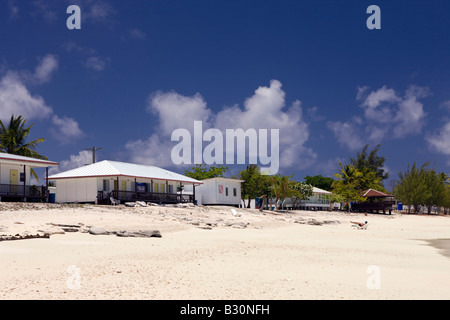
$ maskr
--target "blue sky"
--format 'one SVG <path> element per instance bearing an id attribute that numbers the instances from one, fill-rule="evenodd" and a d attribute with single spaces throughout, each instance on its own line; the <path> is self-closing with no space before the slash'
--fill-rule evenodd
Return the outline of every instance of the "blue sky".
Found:
<path id="1" fill-rule="evenodd" d="M 2 2 L 0 13 L 0 120 L 7 121 L 12 113 L 21 114 L 35 125 L 32 138 L 46 138 L 37 151 L 60 164 L 61 171 L 90 162 L 91 154 L 82 150 L 93 146 L 105 148 L 97 152 L 97 160 L 107 159 L 152 164 L 182 173 L 186 167 L 174 165 L 170 153 L 176 142 L 171 141 L 171 132 L 177 128 L 192 128 L 193 120 L 202 120 L 205 127 L 223 130 L 237 128 L 280 129 L 280 174 L 295 174 L 294 179 L 301 180 L 306 175 L 322 174 L 330 176 L 337 171 L 339 161 L 346 162 L 367 144 L 372 148 L 379 144 L 392 178 L 414 161 L 420 164 L 430 160 L 439 171 L 450 172 L 450 20 L 447 15 L 450 5 L 449 1 L 266 1 L 262 0 L 148 1 L 41 0 L 27 1 L 8 0 Z M 68 30 L 66 8 L 73 3 L 81 8 L 81 30 Z M 366 8 L 373 3 L 381 8 L 381 30 L 368 30 Z M 228 164 L 231 173 L 236 173 L 240 167 Z"/>

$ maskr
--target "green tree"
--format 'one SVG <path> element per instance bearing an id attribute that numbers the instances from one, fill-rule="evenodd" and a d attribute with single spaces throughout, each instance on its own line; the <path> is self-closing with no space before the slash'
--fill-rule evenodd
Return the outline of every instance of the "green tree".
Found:
<path id="1" fill-rule="evenodd" d="M 423 204 L 427 207 L 428 214 L 431 214 L 432 208 L 434 206 L 442 206 L 446 193 L 446 188 L 444 183 L 446 175 L 438 173 L 434 170 L 427 170 L 423 172 L 424 176 L 424 180 L 427 190 L 424 200 Z"/>
<path id="2" fill-rule="evenodd" d="M 289 195 L 291 198 L 292 204 L 295 209 L 297 202 L 302 200 L 307 199 L 312 196 L 313 196 L 313 186 L 305 182 L 303 182 L 291 181 L 290 186 L 290 190 L 291 190 Z"/>
<path id="3" fill-rule="evenodd" d="M 380 179 L 381 182 L 385 180 L 389 177 L 388 173 L 384 171 L 384 166 L 385 158 L 377 154 L 380 149 L 381 145 L 377 145 L 372 151 L 368 152 L 369 145 L 365 145 L 362 151 L 357 153 L 356 158 L 350 158 L 350 164 L 354 166 L 357 169 L 362 172 L 375 172 L 376 176 Z"/>
<path id="4" fill-rule="evenodd" d="M 34 158 L 45 160 L 49 159 L 35 151 L 37 145 L 45 141 L 43 137 L 29 142 L 26 141 L 34 124 L 26 126 L 26 120 L 21 116 L 15 117 L 13 114 L 7 127 L 0 119 L 0 151 L 2 152 Z M 39 181 L 38 176 L 32 168 L 31 173 L 37 181 Z"/>
<path id="5" fill-rule="evenodd" d="M 261 174 L 259 167 L 255 164 L 248 164 L 245 170 L 240 171 L 238 179 L 245 181 L 242 184 L 241 197 L 243 201 L 245 207 L 245 199 L 248 198 L 247 208 L 250 208 L 250 202 L 252 198 L 258 197 L 262 195 L 267 193 L 267 176 Z"/>
<path id="6" fill-rule="evenodd" d="M 426 163 L 420 168 L 417 167 L 415 162 L 410 168 L 409 164 L 405 172 L 398 172 L 399 180 L 394 189 L 394 196 L 405 205 L 409 206 L 408 212 L 411 213 L 411 207 L 412 205 L 417 213 L 420 205 L 424 200 L 424 196 L 426 191 L 426 187 L 423 180 L 423 175 L 422 173 L 428 165 L 428 163 Z"/>
<path id="7" fill-rule="evenodd" d="M 306 176 L 304 177 L 304 181 L 305 183 L 310 185 L 324 190 L 329 191 L 332 189 L 332 185 L 334 181 L 334 179 L 330 177 L 324 177 L 321 175 L 317 175 L 315 176 Z"/>
<path id="8" fill-rule="evenodd" d="M 334 210 L 333 209 L 333 204 L 336 203 L 341 203 L 345 202 L 345 200 L 343 196 L 339 194 L 335 193 L 332 193 L 330 196 L 330 211 Z"/>
<path id="9" fill-rule="evenodd" d="M 276 207 L 277 205 L 278 200 L 280 200 L 283 206 L 283 204 L 284 200 L 294 192 L 291 188 L 292 181 L 289 180 L 292 176 L 278 176 L 278 178 L 274 180 L 274 190 L 276 198 L 275 205 Z"/>
<path id="10" fill-rule="evenodd" d="M 364 189 L 366 185 L 365 177 L 363 173 L 353 166 L 349 164 L 343 166 L 339 161 L 340 171 L 334 175 L 336 179 L 333 184 L 333 192 L 337 194 L 341 195 L 346 202 L 357 201 L 365 201 L 366 199 L 360 195 Z M 374 173 L 371 174 L 374 176 Z M 350 205 L 349 210 L 350 212 Z"/>
<path id="11" fill-rule="evenodd" d="M 450 206 L 449 191 L 446 185 L 447 175 L 443 173 L 439 173 L 428 167 L 430 163 L 426 162 L 419 168 L 415 163 L 404 172 L 399 172 L 400 181 L 396 185 L 394 189 L 394 194 L 396 198 L 409 207 L 414 206 L 415 212 L 419 212 L 421 206 L 426 206 L 428 214 L 430 214 L 433 206 L 446 207 Z"/>
<path id="12" fill-rule="evenodd" d="M 197 180 L 201 180 L 208 179 L 216 177 L 224 177 L 224 174 L 228 169 L 229 168 L 222 165 L 216 167 L 214 166 L 207 167 L 207 166 L 202 164 L 198 164 L 191 168 L 192 169 L 185 170 L 185 175 L 192 178 Z"/>

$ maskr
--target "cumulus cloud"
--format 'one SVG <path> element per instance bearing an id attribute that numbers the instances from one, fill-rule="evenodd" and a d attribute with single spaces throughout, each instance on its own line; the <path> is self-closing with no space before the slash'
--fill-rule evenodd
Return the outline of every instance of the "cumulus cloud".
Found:
<path id="1" fill-rule="evenodd" d="M 354 150 L 359 149 L 364 146 L 364 141 L 359 132 L 359 128 L 357 124 L 350 122 L 332 121 L 327 122 L 327 126 L 334 134 L 339 144 L 344 146 L 350 150 Z"/>
<path id="2" fill-rule="evenodd" d="M 171 158 L 171 150 L 173 146 L 170 142 L 173 130 L 180 128 L 185 128 L 192 132 L 194 121 L 203 121 L 206 127 L 210 123 L 212 114 L 211 110 L 207 108 L 206 103 L 201 95 L 198 93 L 190 97 L 179 94 L 173 91 L 167 92 L 157 91 L 148 97 L 147 102 L 146 111 L 157 116 L 159 121 L 155 133 L 146 139 L 140 139 L 136 141 L 129 141 L 125 146 L 131 160 L 133 162 L 151 165 L 167 165 L 172 163 Z"/>
<path id="3" fill-rule="evenodd" d="M 105 1 L 86 1 L 85 4 L 86 9 L 83 13 L 83 19 L 86 19 L 101 22 L 107 22 L 110 17 L 114 15 L 116 11 L 115 10 L 111 4 Z"/>
<path id="4" fill-rule="evenodd" d="M 285 93 L 282 89 L 282 83 L 277 80 L 272 80 L 269 87 L 261 86 L 255 90 L 254 94 L 245 100 L 243 110 L 238 106 L 229 107 L 222 110 L 216 115 L 214 127 L 222 130 L 242 128 L 243 130 L 252 129 L 279 129 L 279 135 L 280 167 L 291 167 L 295 165 L 298 168 L 305 168 L 312 164 L 317 155 L 311 149 L 304 146 L 309 137 L 309 131 L 308 124 L 304 121 L 301 103 L 298 99 L 295 101 L 286 109 Z"/>
<path id="5" fill-rule="evenodd" d="M 159 91 L 149 96 L 146 110 L 151 113 L 158 115 L 159 121 L 159 127 L 163 135 L 170 136 L 173 130 L 179 128 L 184 128 L 193 129 L 193 121 L 198 120 L 207 123 L 210 121 L 212 114 L 211 110 L 207 108 L 207 105 L 202 96 L 198 93 L 191 97 L 181 95 L 173 91 L 166 93 Z M 191 123 L 192 125 L 186 126 Z"/>
<path id="6" fill-rule="evenodd" d="M 445 155 L 450 155 L 450 121 L 447 119 L 445 124 L 434 133 L 427 133 L 425 139 L 428 143 L 432 150 Z M 448 163 L 450 166 L 450 159 Z"/>
<path id="7" fill-rule="evenodd" d="M 388 137 L 395 138 L 402 138 L 407 136 L 421 133 L 427 114 L 424 109 L 424 105 L 420 100 L 431 95 L 430 90 L 426 87 L 410 85 L 403 95 L 390 88 L 384 86 L 374 91 L 370 91 L 369 87 L 359 87 L 357 90 L 356 100 L 360 103 L 360 107 L 363 111 L 363 117 L 354 118 L 350 121 L 344 122 L 328 122 L 328 127 L 334 134 L 339 143 L 352 150 L 356 149 L 367 143 L 379 143 Z"/>
<path id="8" fill-rule="evenodd" d="M 67 143 L 83 136 L 84 135 L 83 131 L 79 127 L 78 122 L 72 118 L 66 117 L 60 117 L 56 115 L 53 115 L 52 120 L 53 127 L 51 130 L 53 133 L 55 138 L 62 143 Z"/>
<path id="9" fill-rule="evenodd" d="M 218 129 L 225 136 L 226 129 L 240 129 L 244 130 L 251 129 L 267 129 L 270 137 L 270 129 L 279 129 L 279 139 L 280 163 L 281 167 L 289 167 L 304 168 L 312 164 L 317 155 L 309 148 L 305 147 L 309 134 L 308 124 L 303 119 L 301 104 L 299 100 L 295 101 L 287 108 L 285 98 L 285 92 L 281 89 L 282 85 L 278 80 L 272 80 L 269 86 L 262 86 L 256 89 L 253 95 L 244 101 L 243 108 L 237 105 L 226 107 L 216 113 L 207 107 L 207 103 L 199 93 L 189 97 L 181 95 L 175 92 L 157 92 L 149 96 L 147 111 L 158 115 L 159 125 L 155 133 L 146 140 L 130 141 L 126 146 L 131 161 L 149 164 L 166 165 L 171 164 L 170 153 L 175 144 L 170 140 L 173 129 L 184 128 L 193 133 L 194 121 L 202 121 L 203 133 L 208 128 Z"/>
<path id="10" fill-rule="evenodd" d="M 57 174 L 58 173 L 84 166 L 84 165 L 93 163 L 92 162 L 92 152 L 82 150 L 78 154 L 74 155 L 70 155 L 69 159 L 61 161 L 60 161 L 58 166 L 56 167 L 51 167 L 49 170 L 49 175 Z M 96 157 L 97 159 L 97 154 Z"/>
<path id="11" fill-rule="evenodd" d="M 48 54 L 42 58 L 39 63 L 35 70 L 34 77 L 39 83 L 43 83 L 48 82 L 50 81 L 53 73 L 58 70 L 59 64 L 58 57 L 54 55 L 50 54 Z"/>
<path id="12" fill-rule="evenodd" d="M 128 157 L 131 162 L 136 163 L 166 167 L 172 165 L 171 155 L 171 151 L 172 147 L 168 141 L 170 141 L 170 137 L 161 137 L 157 134 L 153 134 L 146 139 L 141 139 L 134 141 L 130 141 L 126 143 L 125 148 L 128 153 Z"/>
<path id="13" fill-rule="evenodd" d="M 41 96 L 32 94 L 26 85 L 31 84 L 41 84 L 50 81 L 53 73 L 58 69 L 58 58 L 54 55 L 49 54 L 40 59 L 34 73 L 27 71 L 19 71 L 7 70 L 0 80 L 0 120 L 4 121 L 8 121 L 13 113 L 16 116 L 21 115 L 26 119 L 32 121 L 37 120 L 41 121 L 50 120 L 53 125 L 51 132 L 56 139 L 65 143 L 82 136 L 82 132 L 79 127 L 78 123 L 73 119 L 59 116 L 55 113 L 52 107 L 47 104 Z"/>
<path id="14" fill-rule="evenodd" d="M 42 97 L 38 95 L 32 95 L 27 88 L 21 81 L 19 76 L 14 72 L 8 72 L 0 81 L 0 118 L 2 121 L 10 119 L 11 115 L 21 115 L 26 119 L 41 119 L 49 117 L 53 112 L 52 108 L 48 106 Z"/>

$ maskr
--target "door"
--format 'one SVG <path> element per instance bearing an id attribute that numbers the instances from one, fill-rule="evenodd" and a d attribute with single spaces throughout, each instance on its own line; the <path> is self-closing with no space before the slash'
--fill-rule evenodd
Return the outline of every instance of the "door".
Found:
<path id="1" fill-rule="evenodd" d="M 126 181 L 122 181 L 121 183 L 122 187 L 121 185 L 121 190 L 126 191 L 127 189 L 127 185 Z M 126 192 L 122 192 L 122 198 L 126 198 Z"/>
<path id="2" fill-rule="evenodd" d="M 18 191 L 18 170 L 14 169 L 11 169 L 10 172 L 10 177 L 11 193 L 17 193 Z"/>
<path id="3" fill-rule="evenodd" d="M 113 190 L 114 190 L 113 196 L 116 198 L 120 197 L 119 196 L 118 189 L 118 181 L 116 180 L 114 180 L 114 186 Z"/>

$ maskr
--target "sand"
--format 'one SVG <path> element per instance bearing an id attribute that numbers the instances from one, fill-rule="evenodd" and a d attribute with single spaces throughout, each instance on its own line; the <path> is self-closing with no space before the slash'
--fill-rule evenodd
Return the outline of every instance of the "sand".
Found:
<path id="1" fill-rule="evenodd" d="M 51 235 L 49 239 L 31 239 L 11 241 L 0 241 L 0 299 L 162 299 L 173 300 L 222 299 L 266 300 L 337 299 L 450 299 L 450 257 L 445 255 L 445 239 L 450 239 L 450 216 L 411 215 L 396 213 L 389 215 L 299 211 L 277 214 L 249 209 L 235 209 L 239 216 L 233 214 L 230 207 L 197 207 L 179 208 L 163 206 L 140 207 L 42 204 L 16 204 L 0 203 L 0 234 L 34 233 L 38 230 L 57 230 L 52 224 L 82 224 L 80 231 Z M 113 235 L 93 235 L 85 232 L 91 225 L 110 230 L 159 230 L 162 238 L 120 237 Z M 369 221 L 367 230 L 354 229 L 350 221 Z"/>

